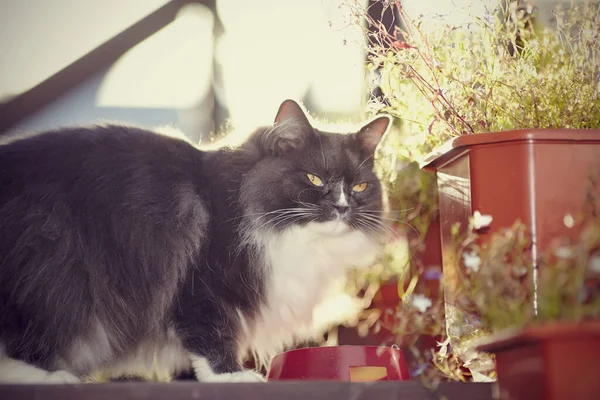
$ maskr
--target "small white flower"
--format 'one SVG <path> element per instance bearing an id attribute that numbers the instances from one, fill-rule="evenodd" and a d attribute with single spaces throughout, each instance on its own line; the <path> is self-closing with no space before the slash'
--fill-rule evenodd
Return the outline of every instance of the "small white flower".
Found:
<path id="1" fill-rule="evenodd" d="M 411 300 L 412 306 L 419 310 L 419 312 L 424 313 L 428 308 L 432 306 L 432 301 L 428 298 L 425 296 L 421 294 L 416 294 L 412 296 L 411 295 Z"/>
<path id="2" fill-rule="evenodd" d="M 513 271 L 516 277 L 521 277 L 525 276 L 528 272 L 528 268 L 523 266 L 515 266 L 513 269 Z"/>
<path id="3" fill-rule="evenodd" d="M 588 264 L 588 268 L 591 272 L 595 273 L 600 274 L 600 255 L 594 255 L 589 259 Z"/>
<path id="4" fill-rule="evenodd" d="M 493 217 L 490 215 L 482 215 L 479 211 L 475 211 L 473 217 L 473 227 L 476 231 L 477 230 L 487 227 L 492 223 Z"/>
<path id="5" fill-rule="evenodd" d="M 448 337 L 442 342 L 436 342 L 438 347 L 440 347 L 440 348 L 437 353 L 440 357 L 443 357 L 447 355 L 448 347 L 448 346 L 450 343 L 450 337 Z"/>
<path id="6" fill-rule="evenodd" d="M 472 375 L 473 382 L 484 382 L 488 383 L 491 382 L 495 382 L 495 379 L 474 370 L 470 370 L 470 371 Z"/>
<path id="7" fill-rule="evenodd" d="M 566 214 L 563 219 L 563 221 L 564 225 L 568 228 L 572 228 L 574 226 L 575 222 L 575 221 L 572 215 L 570 214 Z"/>
<path id="8" fill-rule="evenodd" d="M 567 259 L 572 257 L 573 256 L 573 252 L 571 248 L 565 246 L 561 246 L 556 249 L 554 253 L 556 257 L 563 259 Z"/>
<path id="9" fill-rule="evenodd" d="M 527 9 L 526 7 L 527 13 L 528 14 L 532 14 L 534 10 L 533 7 L 533 5 L 529 4 L 527 4 Z"/>
<path id="10" fill-rule="evenodd" d="M 472 253 L 463 253 L 463 262 L 465 267 L 470 270 L 474 272 L 478 272 L 481 264 L 481 258 L 474 252 L 470 252 Z"/>

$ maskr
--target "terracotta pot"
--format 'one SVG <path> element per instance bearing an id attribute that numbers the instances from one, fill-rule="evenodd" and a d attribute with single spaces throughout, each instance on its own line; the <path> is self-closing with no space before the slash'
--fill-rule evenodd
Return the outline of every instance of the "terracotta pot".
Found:
<path id="1" fill-rule="evenodd" d="M 485 344 L 478 346 L 478 350 L 495 354 L 500 399 L 523 400 L 539 399 L 552 400 L 594 400 L 600 398 L 600 375 L 598 371 L 598 360 L 600 360 L 600 320 L 581 324 L 571 323 L 555 323 L 526 328 L 515 333 L 509 333 L 488 338 Z"/>
<path id="2" fill-rule="evenodd" d="M 469 217 L 476 211 L 494 217 L 490 229 L 482 236 L 482 240 L 498 229 L 510 226 L 518 219 L 527 225 L 533 239 L 532 255 L 535 261 L 537 256 L 556 237 L 564 235 L 574 237 L 578 231 L 565 227 L 564 220 L 566 213 L 576 216 L 584 204 L 590 173 L 600 173 L 600 130 L 534 129 L 461 136 L 450 141 L 427 157 L 420 167 L 437 172 L 445 299 L 450 304 L 454 295 L 455 259 L 451 247 L 451 228 L 458 221 L 463 228 L 467 226 Z M 450 310 L 446 307 L 447 318 Z"/>
<path id="3" fill-rule="evenodd" d="M 390 380 L 401 381 L 411 380 L 404 358 L 403 352 L 396 348 L 372 346 L 330 346 L 296 349 L 279 354 L 272 359 L 269 368 L 268 377 L 269 381 L 278 380 L 328 380 L 358 382 Z"/>
<path id="4" fill-rule="evenodd" d="M 450 141 L 427 157 L 421 165 L 424 169 L 437 171 L 440 214 L 442 248 L 446 248 L 449 243 L 451 226 L 456 222 L 467 223 L 467 219 L 477 210 L 494 218 L 490 232 L 502 227 L 509 227 L 516 219 L 520 219 L 529 226 L 535 237 L 535 247 L 538 251 L 559 235 L 573 234 L 572 230 L 565 227 L 563 219 L 567 213 L 576 214 L 584 203 L 590 173 L 600 174 L 600 130 L 535 129 L 460 136 Z"/>

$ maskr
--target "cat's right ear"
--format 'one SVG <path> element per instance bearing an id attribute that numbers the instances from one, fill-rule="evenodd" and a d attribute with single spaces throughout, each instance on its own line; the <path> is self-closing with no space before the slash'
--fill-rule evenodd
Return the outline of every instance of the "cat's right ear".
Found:
<path id="1" fill-rule="evenodd" d="M 280 106 L 273 127 L 263 136 L 262 145 L 263 149 L 273 155 L 278 156 L 293 150 L 299 150 L 305 145 L 307 137 L 312 130 L 310 123 L 301 107 L 294 100 L 285 100 Z"/>
<path id="2" fill-rule="evenodd" d="M 377 147 L 393 122 L 391 116 L 385 115 L 380 115 L 361 128 L 357 135 L 361 149 L 364 155 L 371 156 L 375 153 Z"/>

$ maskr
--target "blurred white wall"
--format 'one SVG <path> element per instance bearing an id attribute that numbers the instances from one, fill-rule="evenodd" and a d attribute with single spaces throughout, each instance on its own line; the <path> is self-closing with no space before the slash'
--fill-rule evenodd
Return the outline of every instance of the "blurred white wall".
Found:
<path id="1" fill-rule="evenodd" d="M 222 66 L 223 86 L 219 94 L 224 98 L 230 109 L 232 120 L 236 126 L 250 126 L 272 122 L 273 114 L 280 102 L 287 98 L 301 99 L 306 97 L 313 107 L 322 112 L 339 113 L 356 113 L 362 109 L 366 95 L 364 62 L 365 58 L 364 48 L 365 44 L 364 33 L 360 26 L 354 24 L 345 0 L 258 0 L 243 2 L 235 0 L 218 0 L 217 7 L 226 32 L 217 47 L 217 61 Z"/>
<path id="2" fill-rule="evenodd" d="M 287 98 L 305 101 L 309 110 L 321 114 L 352 117 L 363 111 L 366 98 L 364 32 L 355 22 L 344 0 L 217 0 L 217 9 L 224 28 L 222 35 L 214 37 L 215 17 L 208 8 L 198 4 L 186 6 L 174 22 L 133 48 L 105 71 L 60 98 L 56 102 L 19 125 L 18 130 L 41 129 L 62 125 L 108 119 L 142 124 L 165 123 L 177 126 L 196 139 L 206 135 L 211 126 L 213 96 L 228 111 L 229 125 L 246 131 L 260 124 L 271 123 L 280 102 Z M 0 96 L 19 93 L 32 87 L 162 5 L 166 0 L 3 0 L 0 7 Z M 213 76 L 213 55 L 218 74 Z"/>
<path id="3" fill-rule="evenodd" d="M 0 99 L 10 95 L 17 94 L 27 90 L 58 71 L 162 5 L 168 0 L 0 0 Z"/>

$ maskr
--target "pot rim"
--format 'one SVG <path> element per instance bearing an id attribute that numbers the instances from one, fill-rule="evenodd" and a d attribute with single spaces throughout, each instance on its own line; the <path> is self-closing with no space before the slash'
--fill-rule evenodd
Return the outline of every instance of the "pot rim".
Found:
<path id="1" fill-rule="evenodd" d="M 377 350 L 381 349 L 381 351 L 396 351 L 403 352 L 400 348 L 392 346 L 382 345 L 335 345 L 331 346 L 313 346 L 294 349 L 289 350 L 278 353 L 273 358 L 297 353 L 308 352 L 313 352 L 317 351 L 324 352 L 337 352 L 341 351 L 358 349 L 359 348 L 368 351 Z"/>
<path id="2" fill-rule="evenodd" d="M 600 129 L 578 129 L 556 128 L 535 128 L 531 129 L 525 129 L 501 131 L 473 134 L 463 135 L 449 140 L 425 156 L 419 163 L 420 168 L 426 170 L 435 171 L 437 167 L 458 155 L 462 151 L 474 146 L 511 142 L 556 142 L 560 143 L 577 142 L 595 142 L 600 143 Z"/>
<path id="3" fill-rule="evenodd" d="M 520 328 L 512 328 L 484 338 L 475 346 L 476 350 L 491 353 L 495 353 L 512 348 L 530 344 L 541 343 L 553 339 L 562 339 L 592 337 L 596 337 L 600 339 L 600 319 L 577 321 L 558 321 L 538 323 Z"/>

